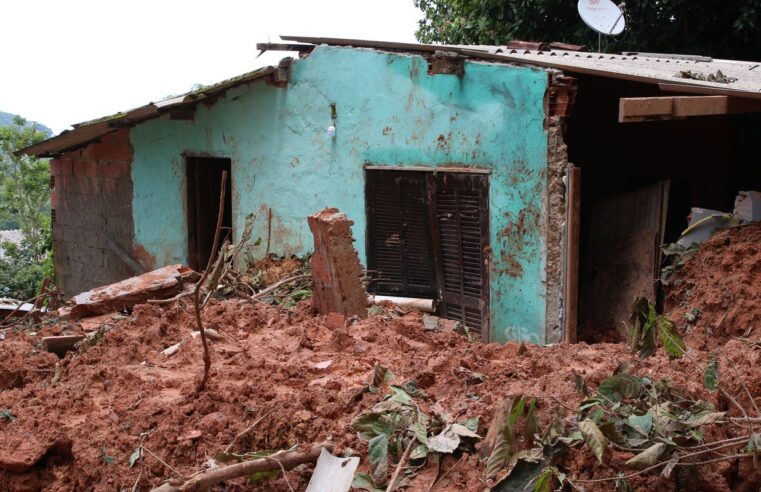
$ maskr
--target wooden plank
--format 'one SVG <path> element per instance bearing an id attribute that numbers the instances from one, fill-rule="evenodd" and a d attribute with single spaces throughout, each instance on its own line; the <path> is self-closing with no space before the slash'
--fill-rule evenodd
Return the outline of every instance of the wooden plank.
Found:
<path id="1" fill-rule="evenodd" d="M 698 116 L 708 116 L 757 112 L 761 112 L 761 101 L 752 99 L 732 97 L 724 95 L 714 96 L 686 96 L 627 98 L 621 98 L 619 104 L 619 123 L 643 121 L 677 119 Z"/>
<path id="2" fill-rule="evenodd" d="M 634 121 L 642 121 L 649 118 L 660 118 L 671 115 L 673 111 L 673 97 L 647 97 L 645 98 L 621 98 L 619 102 L 619 123 Z"/>
<path id="3" fill-rule="evenodd" d="M 60 357 L 64 356 L 66 352 L 74 349 L 77 343 L 85 339 L 85 336 L 81 335 L 66 335 L 64 336 L 57 336 L 43 337 L 42 342 L 42 347 L 45 351 L 54 353 Z"/>
<path id="4" fill-rule="evenodd" d="M 581 169 L 569 163 L 567 174 L 568 178 L 566 230 L 566 260 L 565 283 L 564 340 L 569 343 L 576 343 L 577 339 L 579 274 L 579 249 L 581 221 L 580 213 L 581 205 Z"/>

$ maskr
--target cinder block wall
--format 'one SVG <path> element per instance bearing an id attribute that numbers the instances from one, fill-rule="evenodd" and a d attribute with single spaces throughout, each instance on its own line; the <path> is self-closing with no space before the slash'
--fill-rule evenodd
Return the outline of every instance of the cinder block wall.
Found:
<path id="1" fill-rule="evenodd" d="M 97 286 L 117 281 L 134 274 L 108 245 L 107 237 L 127 252 L 132 252 L 133 223 L 132 214 L 132 190 L 131 167 L 133 152 L 130 142 L 128 129 L 121 129 L 82 149 L 64 154 L 51 161 L 52 190 L 51 195 L 54 249 L 57 283 L 65 295 L 73 295 Z"/>

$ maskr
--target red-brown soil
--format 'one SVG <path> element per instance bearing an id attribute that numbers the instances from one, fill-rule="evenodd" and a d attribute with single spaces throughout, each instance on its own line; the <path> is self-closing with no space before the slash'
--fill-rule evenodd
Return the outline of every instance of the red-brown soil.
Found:
<path id="1" fill-rule="evenodd" d="M 197 395 L 194 388 L 202 373 L 201 340 L 190 335 L 195 328 L 191 304 L 186 300 L 166 306 L 138 305 L 130 318 L 117 320 L 101 340 L 61 359 L 40 350 L 41 336 L 80 330 L 76 325 L 60 324 L 45 326 L 36 333 L 10 332 L 0 343 L 0 409 L 9 409 L 15 420 L 0 417 L 0 491 L 43 490 L 133 490 L 142 466 L 129 467 L 129 457 L 140 443 L 140 433 L 151 430 L 143 445 L 166 464 L 147 454 L 137 490 L 147 490 L 178 474 L 188 475 L 199 470 L 257 418 L 266 415 L 251 433 L 237 440 L 233 452 L 286 448 L 332 440 L 335 453 L 362 457 L 361 469 L 367 468 L 367 445 L 350 427 L 351 419 L 380 400 L 384 394 L 357 391 L 372 380 L 373 366 L 378 361 L 394 373 L 394 385 L 414 378 L 429 396 L 421 400 L 422 410 L 441 409 L 458 418 L 480 417 L 479 433 L 483 436 L 501 399 L 520 394 L 537 397 L 540 424 L 545 427 L 552 419 L 570 417 L 583 397 L 576 384 L 579 375 L 593 391 L 623 361 L 631 362 L 631 373 L 669 380 L 693 400 L 705 399 L 734 416 L 742 415 L 724 396 L 704 390 L 702 372 L 712 353 L 720 358 L 722 388 L 748 410 L 753 408 L 739 381 L 744 381 L 753 396 L 761 395 L 758 351 L 750 344 L 730 337 L 745 332 L 747 327 L 724 331 L 724 336 L 696 338 L 704 318 L 707 323 L 720 317 L 721 309 L 745 306 L 733 319 L 757 320 L 761 306 L 743 297 L 759 289 L 718 283 L 731 275 L 746 282 L 759 272 L 748 261 L 753 255 L 751 243 L 758 245 L 761 226 L 722 231 L 706 244 L 721 261 L 701 252 L 683 269 L 681 290 L 692 282 L 691 306 L 705 306 L 705 312 L 688 339 L 688 356 L 671 362 L 662 351 L 642 362 L 622 344 L 536 346 L 513 343 L 502 345 L 477 343 L 451 332 L 424 332 L 421 314 L 377 315 L 336 328 L 321 316 L 312 316 L 308 301 L 290 311 L 236 300 L 212 301 L 204 312 L 205 325 L 222 335 L 212 342 L 212 371 L 206 390 Z M 761 476 L 750 459 L 739 462 L 722 462 L 698 468 L 677 468 L 670 479 L 660 478 L 657 472 L 630 480 L 636 490 L 759 490 Z M 586 446 L 577 446 L 557 458 L 557 466 L 574 479 L 596 479 L 616 476 L 632 453 L 614 451 L 601 466 Z M 484 465 L 476 456 L 446 456 L 440 469 L 450 470 L 434 491 L 484 491 Z M 225 490 L 289 490 L 283 477 L 254 488 L 241 479 L 225 483 Z M 307 465 L 286 474 L 293 490 L 304 490 L 313 468 Z M 418 474 L 407 490 L 426 491 L 434 477 L 435 467 L 431 463 Z M 734 290 L 733 303 L 699 302 L 713 290 Z M 611 482 L 583 484 L 587 491 L 613 490 Z M 460 368 L 483 373 L 488 379 L 480 384 L 472 380 Z M 161 351 L 184 340 L 177 354 L 166 356 Z M 727 437 L 716 430 L 710 439 Z"/>
<path id="2" fill-rule="evenodd" d="M 686 327 L 688 340 L 695 349 L 711 350 L 734 337 L 761 338 L 761 332 L 757 331 L 761 323 L 761 222 L 719 231 L 701 245 L 699 252 L 685 263 L 683 270 L 677 274 L 667 297 L 666 308 L 668 316 L 680 326 Z M 692 323 L 687 320 L 688 312 L 698 318 Z"/>

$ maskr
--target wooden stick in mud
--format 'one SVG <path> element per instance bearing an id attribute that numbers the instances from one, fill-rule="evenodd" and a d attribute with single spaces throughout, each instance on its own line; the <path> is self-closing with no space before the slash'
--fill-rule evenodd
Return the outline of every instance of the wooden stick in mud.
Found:
<path id="1" fill-rule="evenodd" d="M 332 443 L 325 442 L 314 446 L 306 451 L 281 451 L 270 456 L 210 470 L 206 472 L 196 475 L 184 482 L 178 483 L 171 481 L 151 490 L 151 492 L 195 492 L 207 490 L 220 483 L 229 480 L 250 475 L 256 472 L 279 470 L 290 470 L 301 464 L 306 463 L 316 462 L 323 448 L 332 451 Z"/>
<path id="2" fill-rule="evenodd" d="M 203 391 L 208 379 L 211 363 L 206 335 L 201 318 L 201 309 L 199 299 L 199 292 L 207 277 L 217 255 L 217 251 L 223 218 L 225 205 L 226 184 L 228 175 L 227 171 L 223 171 L 221 181 L 220 198 L 216 228 L 210 257 L 201 278 L 196 284 L 193 294 L 194 309 L 197 327 L 201 337 L 203 348 L 203 352 L 204 372 L 201 380 L 197 387 L 198 392 Z"/>

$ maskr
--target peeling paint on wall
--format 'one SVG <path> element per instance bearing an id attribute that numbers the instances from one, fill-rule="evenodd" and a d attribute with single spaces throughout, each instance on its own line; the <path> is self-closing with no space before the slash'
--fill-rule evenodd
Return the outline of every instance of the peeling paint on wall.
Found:
<path id="1" fill-rule="evenodd" d="M 424 57 L 360 49 L 320 46 L 307 58 L 293 63 L 288 83 L 283 89 L 256 82 L 230 90 L 213 105 L 197 107 L 194 121 L 172 121 L 166 117 L 137 125 L 131 134 L 135 155 L 132 169 L 134 185 L 135 244 L 141 244 L 158 265 L 186 262 L 187 231 L 184 207 L 183 152 L 206 152 L 232 158 L 234 229 L 250 211 L 258 214 L 253 237 L 263 239 L 253 254 L 265 254 L 268 218 L 261 213 L 264 206 L 272 208 L 271 251 L 281 254 L 305 254 L 312 248 L 306 216 L 329 206 L 342 210 L 355 222 L 354 232 L 361 261 L 365 262 L 365 228 L 364 165 L 491 168 L 490 187 L 491 280 L 491 316 L 494 341 L 516 339 L 545 342 L 545 242 L 539 226 L 546 190 L 547 140 L 544 103 L 548 74 L 540 69 L 466 61 L 464 75 L 429 75 Z M 332 123 L 331 104 L 336 104 L 335 138 L 326 133 Z"/>

